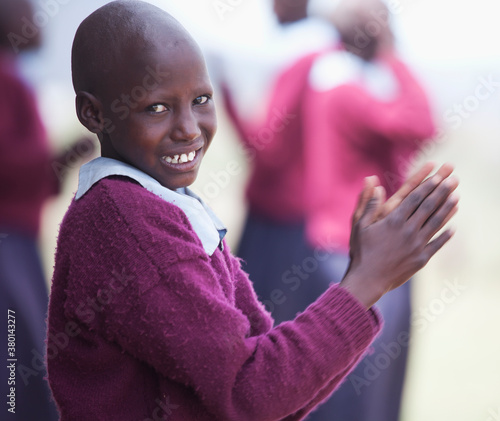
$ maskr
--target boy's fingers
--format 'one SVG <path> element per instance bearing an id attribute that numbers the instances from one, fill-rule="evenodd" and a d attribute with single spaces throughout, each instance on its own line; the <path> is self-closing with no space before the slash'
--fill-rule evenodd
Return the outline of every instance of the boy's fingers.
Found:
<path id="1" fill-rule="evenodd" d="M 355 225 L 359 221 L 362 216 L 369 201 L 373 196 L 375 187 L 379 184 L 379 180 L 377 176 L 373 176 L 365 178 L 365 184 L 363 189 L 359 196 L 358 202 L 352 218 L 352 225 Z"/>
<path id="2" fill-rule="evenodd" d="M 458 205 L 455 205 L 454 207 L 448 214 L 441 225 L 438 231 L 445 226 L 458 211 Z"/>
<path id="3" fill-rule="evenodd" d="M 427 197 L 441 184 L 442 180 L 439 176 L 435 175 L 429 178 L 422 183 L 404 199 L 398 207 L 392 214 L 395 220 L 403 222 L 408 220 L 412 215 L 422 204 Z M 425 222 L 425 220 L 421 223 Z"/>
<path id="4" fill-rule="evenodd" d="M 425 248 L 426 257 L 427 261 L 438 251 L 452 238 L 454 234 L 454 230 L 450 229 L 448 230 L 447 230 L 434 240 L 429 243 Z"/>
<path id="5" fill-rule="evenodd" d="M 419 229 L 426 224 L 428 225 L 427 229 L 436 229 L 432 236 L 437 232 L 437 228 L 439 227 L 446 216 L 457 203 L 459 201 L 455 200 L 452 204 L 448 199 L 451 194 L 458 186 L 458 180 L 452 177 L 447 179 L 439 184 L 422 202 L 409 219 L 414 226 Z M 443 204 L 448 204 L 445 208 Z"/>
<path id="6" fill-rule="evenodd" d="M 380 186 L 376 186 L 373 192 L 373 196 L 371 197 L 366 205 L 364 212 L 359 221 L 361 228 L 365 228 L 375 222 L 377 216 L 380 212 L 380 208 L 383 199 L 385 195 L 385 189 Z"/>
<path id="7" fill-rule="evenodd" d="M 430 174 L 434 167 L 434 163 L 426 163 L 412 176 L 405 181 L 398 191 L 391 196 L 384 205 L 382 211 L 382 217 L 387 215 L 393 210 L 417 187 L 423 182 L 426 177 Z"/>
<path id="8" fill-rule="evenodd" d="M 426 239 L 429 240 L 438 232 L 443 228 L 446 223 L 455 215 L 458 210 L 458 196 L 452 194 L 446 201 L 435 214 L 432 215 L 426 222 L 422 229 L 422 232 Z"/>
<path id="9" fill-rule="evenodd" d="M 445 163 L 440 167 L 436 173 L 437 174 L 441 176 L 444 179 L 450 176 L 454 170 L 454 169 L 453 165 L 449 163 Z"/>
<path id="10" fill-rule="evenodd" d="M 421 184 L 434 168 L 434 164 L 429 162 L 423 165 L 414 175 L 409 178 L 405 182 L 395 194 L 387 200 L 382 210 L 382 218 L 388 214 L 393 210 L 414 190 Z M 442 179 L 448 178 L 452 173 L 454 169 L 453 165 L 449 163 L 445 163 L 439 168 L 434 177 L 439 177 Z"/>

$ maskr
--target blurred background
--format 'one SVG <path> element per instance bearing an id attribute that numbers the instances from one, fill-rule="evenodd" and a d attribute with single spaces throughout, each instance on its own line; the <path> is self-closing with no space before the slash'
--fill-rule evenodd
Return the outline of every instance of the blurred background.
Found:
<path id="1" fill-rule="evenodd" d="M 496 184 L 500 179 L 500 29 L 498 22 L 500 3 L 496 0 L 395 0 L 386 2 L 392 12 L 399 53 L 412 68 L 428 91 L 440 129 L 437 142 L 424 149 L 415 163 L 429 161 L 454 163 L 461 183 L 459 190 L 461 200 L 460 211 L 451 224 L 458 229 L 455 238 L 418 276 L 413 285 L 413 316 L 409 371 L 404 393 L 402 421 L 500 421 L 500 220 L 500 190 Z M 73 37 L 80 20 L 108 1 L 98 0 L 37 0 L 34 7 L 46 17 L 40 21 L 44 36 L 43 48 L 22 58 L 22 70 L 36 89 L 41 112 L 55 150 L 68 148 L 68 140 L 86 134 L 76 119 L 70 69 L 70 52 Z M 270 0 L 150 0 L 155 4 L 166 9 L 181 21 L 195 37 L 206 52 L 254 49 L 274 33 L 276 25 L 272 13 Z M 194 189 L 208 201 L 228 227 L 230 244 L 237 245 L 245 212 L 243 189 L 248 165 L 224 110 L 219 106 L 219 130 Z M 64 184 L 63 194 L 46 205 L 40 245 L 47 279 L 51 278 L 58 227 L 77 187 L 78 164 L 67 163 L 69 175 Z M 333 7 L 333 1 L 314 0 L 310 12 L 325 13 Z M 237 164 L 230 178 L 218 176 L 234 160 Z M 58 6 L 47 9 L 48 3 Z"/>

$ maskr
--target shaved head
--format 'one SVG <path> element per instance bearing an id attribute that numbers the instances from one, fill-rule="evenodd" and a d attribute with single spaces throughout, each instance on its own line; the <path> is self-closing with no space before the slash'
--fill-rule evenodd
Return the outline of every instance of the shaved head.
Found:
<path id="1" fill-rule="evenodd" d="M 30 0 L 0 0 L 0 48 L 8 48 L 16 53 L 22 50 L 38 47 L 41 41 L 40 31 L 29 37 L 21 37 L 18 35 L 23 33 L 24 18 L 33 16 L 33 8 Z"/>
<path id="2" fill-rule="evenodd" d="M 180 23 L 169 14 L 163 10 L 146 2 L 134 0 L 120 0 L 109 3 L 97 10 L 85 19 L 78 28 L 74 41 L 72 51 L 72 75 L 75 92 L 85 91 L 98 95 L 111 80 L 128 69 L 141 66 L 141 57 L 155 51 L 160 44 L 181 47 L 187 44 L 198 47 L 189 34 Z"/>
<path id="3" fill-rule="evenodd" d="M 365 60 L 372 60 L 378 53 L 380 49 L 392 45 L 393 37 L 390 23 L 390 11 L 386 4 L 381 0 L 341 0 L 334 12 L 329 18 L 339 32 L 341 40 L 347 49 Z"/>

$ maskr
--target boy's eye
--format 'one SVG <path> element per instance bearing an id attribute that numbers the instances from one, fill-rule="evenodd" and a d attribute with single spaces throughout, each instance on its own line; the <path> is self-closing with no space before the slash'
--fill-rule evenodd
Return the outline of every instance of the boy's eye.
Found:
<path id="1" fill-rule="evenodd" d="M 210 95 L 203 95 L 198 97 L 194 100 L 194 104 L 198 105 L 202 105 L 208 102 L 210 99 L 211 98 Z"/>
<path id="2" fill-rule="evenodd" d="M 165 105 L 161 104 L 153 104 L 155 105 L 151 105 L 148 109 L 148 111 L 150 111 L 153 113 L 161 113 L 167 111 L 167 109 Z"/>

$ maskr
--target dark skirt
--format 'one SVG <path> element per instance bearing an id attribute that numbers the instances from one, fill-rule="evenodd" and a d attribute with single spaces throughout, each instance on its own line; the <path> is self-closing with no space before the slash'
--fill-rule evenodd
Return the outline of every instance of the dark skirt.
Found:
<path id="1" fill-rule="evenodd" d="M 280 224 L 266 220 L 250 214 L 247 218 L 237 254 L 244 260 L 243 269 L 249 274 L 255 290 L 260 300 L 272 314 L 276 324 L 293 319 L 326 290 L 331 282 L 341 281 L 322 270 L 323 263 L 330 257 L 325 253 L 311 248 L 305 241 L 304 224 Z"/>
<path id="2" fill-rule="evenodd" d="M 15 376 L 11 376 L 10 370 L 4 368 L 0 383 L 0 393 L 3 399 L 11 400 L 6 395 L 12 394 L 10 388 L 15 386 L 15 413 L 8 413 L 4 419 L 25 421 L 30 420 L 50 421 L 59 419 L 54 404 L 51 400 L 48 385 L 45 379 L 46 375 L 44 360 L 48 295 L 35 239 L 27 235 L 0 229 L 0 314 L 2 318 L 0 334 L 0 356 L 3 364 L 15 364 Z M 8 314 L 14 317 L 15 323 L 15 348 L 14 355 L 7 355 L 8 332 L 7 327 Z M 15 378 L 15 384 L 8 384 L 8 378 Z M 6 412 L 10 406 L 4 404 L 1 412 Z M 8 361 L 16 358 L 15 362 Z"/>

